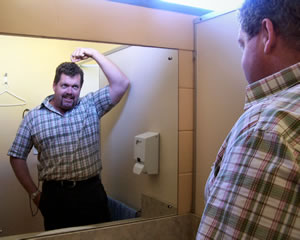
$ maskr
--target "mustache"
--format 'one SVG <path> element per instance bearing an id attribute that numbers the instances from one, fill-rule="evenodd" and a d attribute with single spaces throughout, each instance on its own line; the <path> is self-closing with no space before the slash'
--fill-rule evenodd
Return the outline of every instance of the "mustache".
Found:
<path id="1" fill-rule="evenodd" d="M 65 93 L 67 94 L 63 94 L 62 97 L 67 98 L 67 97 L 73 99 L 76 97 L 72 94 Z"/>

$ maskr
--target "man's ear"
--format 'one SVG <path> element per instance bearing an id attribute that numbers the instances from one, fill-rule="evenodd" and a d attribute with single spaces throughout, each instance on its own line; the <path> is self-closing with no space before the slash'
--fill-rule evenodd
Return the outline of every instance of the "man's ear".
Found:
<path id="1" fill-rule="evenodd" d="M 269 54 L 275 46 L 276 45 L 277 37 L 274 28 L 274 26 L 270 19 L 266 18 L 262 20 L 262 30 L 261 28 L 262 34 L 262 38 L 264 46 L 264 52 L 265 54 Z"/>

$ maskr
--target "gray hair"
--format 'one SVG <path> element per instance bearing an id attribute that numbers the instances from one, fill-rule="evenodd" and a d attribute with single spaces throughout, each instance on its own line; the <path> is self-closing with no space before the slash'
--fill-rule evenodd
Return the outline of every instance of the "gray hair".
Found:
<path id="1" fill-rule="evenodd" d="M 284 39 L 289 46 L 294 48 L 300 51 L 300 0 L 246 0 L 240 10 L 239 18 L 241 25 L 241 29 L 248 35 L 250 39 L 258 34 L 261 28 L 262 20 L 266 18 L 270 19 L 274 26 L 275 31 Z"/>

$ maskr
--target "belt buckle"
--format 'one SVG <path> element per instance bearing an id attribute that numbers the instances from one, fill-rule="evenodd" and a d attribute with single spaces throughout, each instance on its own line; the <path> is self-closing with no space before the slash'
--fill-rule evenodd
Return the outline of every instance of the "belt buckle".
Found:
<path id="1" fill-rule="evenodd" d="M 76 186 L 76 181 L 68 181 L 64 180 L 66 181 L 61 181 L 61 185 L 62 187 L 73 188 Z M 66 184 L 66 182 L 71 182 L 72 184 L 73 185 Z"/>

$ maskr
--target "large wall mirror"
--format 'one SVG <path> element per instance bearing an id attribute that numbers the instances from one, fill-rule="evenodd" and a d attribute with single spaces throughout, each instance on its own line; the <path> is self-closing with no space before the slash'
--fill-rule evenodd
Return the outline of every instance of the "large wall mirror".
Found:
<path id="1" fill-rule="evenodd" d="M 68 61 L 71 53 L 76 47 L 89 47 L 94 48 L 103 53 L 109 58 L 127 75 L 131 82 L 130 88 L 119 104 L 101 119 L 101 154 L 103 165 L 101 176 L 105 188 L 112 203 L 112 207 L 118 204 L 136 213 L 134 218 L 125 220 L 129 217 L 118 211 L 112 222 L 103 225 L 135 221 L 177 213 L 178 135 L 178 50 L 135 46 L 126 46 L 104 43 L 18 36 L 0 35 L 1 54 L 0 63 L 0 92 L 7 90 L 20 98 L 16 98 L 10 94 L 0 94 L 0 123 L 1 127 L 0 144 L 0 197 L 1 201 L 0 210 L 0 238 L 12 235 L 27 234 L 35 232 L 39 235 L 52 234 L 56 231 L 43 232 L 43 220 L 40 212 L 33 218 L 31 214 L 28 195 L 17 180 L 11 168 L 7 152 L 14 138 L 22 117 L 24 110 L 33 108 L 41 103 L 45 97 L 53 93 L 52 86 L 55 70 L 61 62 Z M 134 161 L 134 137 L 147 131 L 159 133 L 160 138 L 159 149 L 159 175 L 133 174 Z M 80 64 L 85 74 L 85 84 L 82 90 L 82 95 L 106 85 L 106 80 L 96 63 L 92 61 L 85 61 Z M 33 150 L 27 160 L 31 174 L 37 184 L 37 156 Z M 87 227 L 102 227 L 101 224 Z M 72 232 L 79 229 L 73 227 Z"/>

